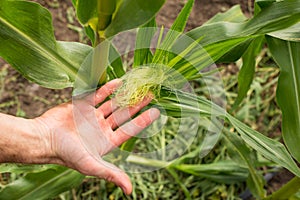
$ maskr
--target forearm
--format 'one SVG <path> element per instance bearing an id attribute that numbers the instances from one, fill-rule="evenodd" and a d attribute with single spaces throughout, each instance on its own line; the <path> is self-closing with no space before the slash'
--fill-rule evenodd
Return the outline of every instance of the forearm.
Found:
<path id="1" fill-rule="evenodd" d="M 46 135 L 42 135 L 43 131 L 39 130 L 43 127 L 37 126 L 36 120 L 25 119 L 3 114 L 0 113 L 0 163 L 8 162 L 21 163 L 33 164 L 34 163 L 39 163 L 41 164 L 50 162 L 51 158 L 49 151 L 51 147 L 49 140 Z"/>

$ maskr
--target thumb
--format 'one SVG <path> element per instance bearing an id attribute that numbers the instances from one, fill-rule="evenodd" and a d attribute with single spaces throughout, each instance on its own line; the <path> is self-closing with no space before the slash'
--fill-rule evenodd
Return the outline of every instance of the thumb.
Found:
<path id="1" fill-rule="evenodd" d="M 101 178 L 114 183 L 123 190 L 123 192 L 127 195 L 131 194 L 132 190 L 132 185 L 129 176 L 123 171 L 112 164 L 107 162 L 100 158 L 91 166 L 90 167 L 91 171 L 87 174 Z"/>

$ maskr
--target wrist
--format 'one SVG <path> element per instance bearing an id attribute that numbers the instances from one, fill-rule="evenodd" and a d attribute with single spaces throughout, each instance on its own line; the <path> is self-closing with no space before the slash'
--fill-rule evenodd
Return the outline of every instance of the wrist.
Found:
<path id="1" fill-rule="evenodd" d="M 0 137 L 1 135 L 0 143 L 0 147 L 1 153 L 0 158 L 0 162 L 12 162 L 16 163 L 37 164 L 42 164 L 51 162 L 52 157 L 53 157 L 51 149 L 51 139 L 47 133 L 45 129 L 37 120 L 33 119 L 26 119 L 12 116 L 8 115 L 0 114 L 0 122 L 1 128 Z"/>

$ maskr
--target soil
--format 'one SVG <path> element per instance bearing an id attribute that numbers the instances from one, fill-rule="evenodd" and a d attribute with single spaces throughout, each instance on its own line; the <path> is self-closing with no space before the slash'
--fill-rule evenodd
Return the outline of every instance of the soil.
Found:
<path id="1" fill-rule="evenodd" d="M 0 112 L 24 117 L 29 118 L 37 117 L 50 108 L 61 103 L 71 99 L 71 89 L 69 88 L 62 90 L 54 90 L 40 87 L 39 85 L 29 82 L 20 75 L 11 67 L 2 60 L 0 58 Z M 72 7 L 71 0 L 33 0 L 40 3 L 49 9 L 53 16 L 53 22 L 55 29 L 55 35 L 57 40 L 72 41 L 78 41 L 83 38 L 80 32 L 75 29 L 80 26 L 76 20 L 74 22 L 74 11 Z M 240 4 L 246 16 L 250 16 L 253 8 L 253 0 L 196 0 L 195 5 L 188 23 L 187 30 L 197 27 L 205 22 L 217 13 L 225 11 L 234 5 Z M 157 17 L 158 25 L 163 25 L 168 28 L 170 27 L 180 10 L 184 6 L 184 1 L 176 0 L 167 0 Z M 291 177 L 290 173 L 286 171 L 283 171 L 274 177 L 270 184 L 269 191 L 276 190 L 284 182 L 288 181 Z"/>

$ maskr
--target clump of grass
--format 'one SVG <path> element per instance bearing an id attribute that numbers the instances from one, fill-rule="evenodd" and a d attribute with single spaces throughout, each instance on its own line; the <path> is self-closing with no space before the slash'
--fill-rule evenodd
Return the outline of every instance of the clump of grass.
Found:
<path id="1" fill-rule="evenodd" d="M 117 104 L 121 107 L 133 106 L 142 101 L 147 95 L 152 94 L 155 98 L 159 97 L 160 91 L 162 86 L 168 85 L 168 75 L 167 70 L 162 67 L 158 66 L 150 65 L 152 66 L 146 66 L 135 68 L 126 74 L 122 79 L 123 83 L 121 87 L 116 91 L 115 96 Z"/>

